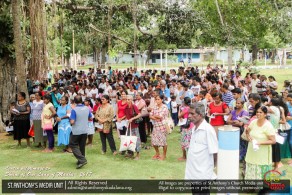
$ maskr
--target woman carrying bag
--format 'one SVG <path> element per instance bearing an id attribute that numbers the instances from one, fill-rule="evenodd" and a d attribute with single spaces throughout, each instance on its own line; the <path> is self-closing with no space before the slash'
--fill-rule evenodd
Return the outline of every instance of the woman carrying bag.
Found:
<path id="1" fill-rule="evenodd" d="M 266 118 L 268 110 L 264 105 L 256 110 L 257 119 L 253 120 L 249 125 L 246 132 L 247 136 L 249 139 L 248 148 L 245 160 L 246 162 L 246 167 L 245 180 L 255 180 L 259 179 L 260 180 L 264 179 L 264 174 L 268 171 L 272 170 L 272 149 L 271 145 L 276 143 L 275 138 L 275 130 L 270 122 Z"/>
<path id="2" fill-rule="evenodd" d="M 139 131 L 139 122 L 141 122 L 141 116 L 140 112 L 138 108 L 133 102 L 133 96 L 131 95 L 127 95 L 127 103 L 128 105 L 125 110 L 126 119 L 128 120 L 129 125 L 131 129 L 129 130 L 132 132 L 130 132 L 132 136 L 137 136 L 136 149 L 137 154 L 134 160 L 139 160 L 140 158 L 141 141 Z M 133 155 L 134 155 L 132 151 L 128 151 L 128 155 L 127 153 L 126 157 L 133 157 Z"/>
<path id="3" fill-rule="evenodd" d="M 54 141 L 53 126 L 54 120 L 53 118 L 56 114 L 56 112 L 52 103 L 51 104 L 52 99 L 50 95 L 45 95 L 43 100 L 45 105 L 43 109 L 42 116 L 42 127 L 44 131 L 44 134 L 47 134 L 48 142 L 48 148 L 43 151 L 45 152 L 53 152 L 54 148 Z"/>
<path id="4" fill-rule="evenodd" d="M 120 122 L 126 119 L 125 110 L 127 106 L 127 91 L 122 91 L 120 92 L 121 98 L 122 99 L 117 102 L 117 111 L 116 115 L 117 119 L 117 122 Z M 119 136 L 121 135 L 125 135 L 126 129 L 127 128 L 123 128 L 119 129 L 117 127 L 117 131 Z"/>
<path id="5" fill-rule="evenodd" d="M 100 137 L 102 145 L 102 154 L 105 154 L 107 149 L 106 143 L 106 139 L 107 139 L 111 150 L 114 156 L 115 155 L 117 154 L 116 147 L 114 139 L 112 132 L 112 124 L 114 116 L 114 110 L 112 105 L 110 104 L 109 103 L 110 99 L 108 95 L 103 95 L 101 98 L 102 104 L 97 110 L 95 114 L 95 118 L 98 123 L 99 123 L 97 128 L 100 134 Z"/>

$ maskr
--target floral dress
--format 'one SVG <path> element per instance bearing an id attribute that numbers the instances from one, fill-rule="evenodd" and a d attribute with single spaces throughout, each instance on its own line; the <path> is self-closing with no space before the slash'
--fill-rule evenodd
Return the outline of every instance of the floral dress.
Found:
<path id="1" fill-rule="evenodd" d="M 195 124 L 191 123 L 189 128 L 182 128 L 181 139 L 181 145 L 182 149 L 186 150 L 187 151 L 189 147 L 192 133 L 191 129 L 195 126 L 193 125 Z"/>
<path id="2" fill-rule="evenodd" d="M 183 149 L 187 150 L 189 147 L 191 136 L 191 127 L 189 128 L 185 128 L 181 127 L 181 145 L 182 149 Z M 186 113 L 183 115 L 183 119 L 187 119 L 189 114 L 189 106 L 181 106 L 181 112 L 182 112 Z"/>
<path id="3" fill-rule="evenodd" d="M 160 108 L 156 106 L 150 113 L 150 116 L 156 115 L 164 117 L 159 121 L 153 121 L 153 130 L 151 140 L 152 145 L 155 146 L 165 146 L 167 145 L 167 141 L 166 137 L 167 135 L 167 131 L 165 126 L 163 122 L 166 118 L 168 115 L 168 109 L 166 105 L 162 105 Z"/>

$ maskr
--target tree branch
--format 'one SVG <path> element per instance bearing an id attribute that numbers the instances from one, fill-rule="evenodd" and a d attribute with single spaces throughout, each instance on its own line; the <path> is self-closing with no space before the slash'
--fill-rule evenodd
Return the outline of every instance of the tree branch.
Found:
<path id="1" fill-rule="evenodd" d="M 221 25 L 224 27 L 224 23 L 222 15 L 220 9 L 218 2 L 218 0 L 215 0 L 215 2 L 218 14 L 220 18 Z"/>
<path id="2" fill-rule="evenodd" d="M 109 35 L 109 33 L 101 31 L 102 30 L 97 29 L 94 25 L 90 24 L 89 23 L 89 27 L 100 33 L 105 35 Z M 118 36 L 111 34 L 112 37 L 129 45 L 132 46 L 132 44 L 125 40 L 118 37 Z"/>
<path id="3" fill-rule="evenodd" d="M 96 7 L 90 6 L 90 7 L 79 5 L 75 5 L 71 3 L 65 4 L 62 3 L 57 1 L 56 4 L 60 7 L 64 9 L 68 9 L 72 11 L 77 11 L 75 10 L 84 11 L 90 11 L 95 10 L 98 8 Z"/>
<path id="4" fill-rule="evenodd" d="M 279 10 L 277 4 L 278 3 L 274 0 L 273 2 L 274 2 L 275 7 L 278 12 Z"/>
<path id="5" fill-rule="evenodd" d="M 102 4 L 95 6 L 89 6 L 77 5 L 70 3 L 65 4 L 60 2 L 56 2 L 56 4 L 60 7 L 64 9 L 67 9 L 73 11 L 93 11 L 98 9 L 107 10 L 109 9 L 109 6 L 105 5 L 100 5 Z M 122 5 L 118 6 L 113 6 L 113 11 L 126 11 L 128 7 L 128 5 Z"/>
<path id="6" fill-rule="evenodd" d="M 153 34 L 149 33 L 150 32 L 143 31 L 139 25 L 139 21 L 137 19 L 136 24 L 136 26 L 139 31 L 140 32 L 144 35 L 156 37 L 158 34 L 157 33 Z"/>

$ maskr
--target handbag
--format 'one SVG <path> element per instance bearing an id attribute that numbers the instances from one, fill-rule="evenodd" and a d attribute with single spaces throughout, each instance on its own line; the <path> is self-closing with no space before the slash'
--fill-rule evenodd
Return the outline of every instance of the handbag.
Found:
<path id="1" fill-rule="evenodd" d="M 280 124 L 279 126 L 280 130 L 284 131 L 289 130 L 291 129 L 291 125 L 287 122 L 284 124 Z M 279 106 L 278 108 L 280 112 L 280 118 L 282 121 L 282 111 Z"/>
<path id="2" fill-rule="evenodd" d="M 247 129 L 246 127 L 241 135 L 241 138 L 246 141 L 250 141 L 249 140 L 246 133 Z"/>
<path id="3" fill-rule="evenodd" d="M 174 127 L 174 123 L 171 117 L 170 118 L 170 114 L 168 110 L 168 114 L 166 118 L 163 122 L 164 125 L 166 129 L 168 134 L 170 134 L 172 131 Z"/>
<path id="4" fill-rule="evenodd" d="M 285 140 L 286 141 L 288 137 L 288 132 L 289 131 L 285 130 L 278 129 L 278 135 L 282 137 L 283 139 L 283 143 L 279 143 L 282 144 L 284 144 Z"/>
<path id="5" fill-rule="evenodd" d="M 43 131 L 49 130 L 53 130 L 53 125 L 54 127 L 53 123 L 53 119 L 50 120 L 50 122 L 44 123 L 44 118 L 43 113 L 41 117 L 42 123 L 41 128 L 42 126 Z"/>
<path id="6" fill-rule="evenodd" d="M 134 123 L 137 124 L 138 124 L 144 120 L 142 119 L 144 118 L 140 117 L 139 118 L 134 120 Z M 135 111 L 133 104 L 132 107 L 133 115 L 136 116 L 137 114 Z"/>
<path id="7" fill-rule="evenodd" d="M 28 135 L 32 137 L 34 137 L 34 125 L 32 125 L 29 130 Z"/>
<path id="8" fill-rule="evenodd" d="M 291 129 L 291 125 L 287 122 L 284 124 L 280 124 L 280 128 L 282 131 L 286 131 Z"/>
<path id="9" fill-rule="evenodd" d="M 54 123 L 50 122 L 42 125 L 44 126 L 42 127 L 44 131 L 47 130 L 53 130 L 53 124 Z"/>
<path id="10" fill-rule="evenodd" d="M 141 110 L 141 117 L 144 117 L 149 116 L 149 113 L 146 106 Z"/>
<path id="11" fill-rule="evenodd" d="M 120 138 L 121 142 L 120 143 L 120 148 L 119 150 L 120 152 L 129 150 L 133 152 L 135 152 L 136 148 L 137 140 L 137 136 L 132 136 L 131 129 L 131 124 L 129 124 L 128 129 L 127 127 L 126 133 L 125 135 L 121 135 Z M 130 133 L 128 137 L 128 132 L 130 129 Z"/>

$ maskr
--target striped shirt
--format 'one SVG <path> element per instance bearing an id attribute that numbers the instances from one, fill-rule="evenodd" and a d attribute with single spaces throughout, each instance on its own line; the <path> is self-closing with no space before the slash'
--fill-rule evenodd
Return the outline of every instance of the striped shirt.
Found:
<path id="1" fill-rule="evenodd" d="M 233 99 L 233 95 L 230 91 L 226 91 L 228 92 L 222 94 L 222 96 L 223 102 L 224 102 L 228 105 Z"/>

